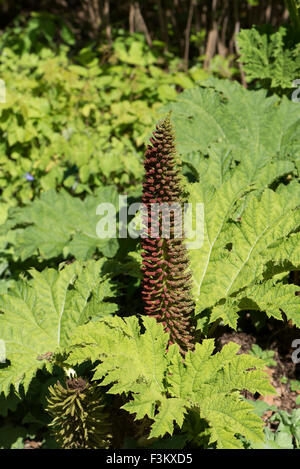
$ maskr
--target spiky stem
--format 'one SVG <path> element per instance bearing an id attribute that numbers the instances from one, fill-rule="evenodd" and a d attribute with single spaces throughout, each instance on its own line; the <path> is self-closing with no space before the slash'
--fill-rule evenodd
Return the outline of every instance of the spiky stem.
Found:
<path id="1" fill-rule="evenodd" d="M 145 313 L 155 318 L 164 325 L 165 329 L 170 335 L 170 344 L 177 343 L 183 351 L 193 348 L 193 330 L 191 322 L 191 313 L 194 308 L 194 304 L 191 293 L 191 274 L 189 270 L 189 265 L 182 227 L 182 221 L 183 193 L 180 174 L 176 162 L 176 151 L 174 141 L 174 134 L 169 116 L 157 125 L 146 151 L 144 164 L 145 170 L 145 176 L 143 184 L 143 196 L 142 201 L 146 210 L 143 219 L 145 227 L 144 236 L 142 240 L 143 272 L 142 293 Z M 168 237 L 164 236 L 165 211 L 160 212 L 158 217 L 152 217 L 156 207 L 162 207 L 161 203 L 170 208 L 175 205 L 180 207 L 181 217 L 176 211 L 169 211 L 170 228 Z"/>

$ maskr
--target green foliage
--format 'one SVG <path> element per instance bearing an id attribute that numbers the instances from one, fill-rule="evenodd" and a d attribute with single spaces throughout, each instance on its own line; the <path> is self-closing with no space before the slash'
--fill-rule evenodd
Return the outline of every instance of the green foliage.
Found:
<path id="1" fill-rule="evenodd" d="M 264 350 L 256 344 L 253 344 L 252 347 L 249 352 L 250 354 L 255 356 L 259 358 L 265 362 L 266 366 L 276 366 L 276 361 L 273 359 L 275 352 L 271 350 Z"/>
<path id="2" fill-rule="evenodd" d="M 6 343 L 7 361 L 0 365 L 0 447 L 21 448 L 25 438 L 36 438 L 47 447 L 55 447 L 47 432 L 46 396 L 49 386 L 62 406 L 50 399 L 56 434 L 62 430 L 69 443 L 57 437 L 62 448 L 74 441 L 74 420 L 70 424 L 65 397 L 69 392 L 75 397 L 80 432 L 93 413 L 94 402 L 87 415 L 80 408 L 82 395 L 54 384 L 66 382 L 66 376 L 94 376 L 92 388 L 118 416 L 124 434 L 119 445 L 156 448 L 194 446 L 204 448 L 278 448 L 299 446 L 298 410 L 289 415 L 276 413 L 273 422 L 280 422 L 276 433 L 262 427 L 262 408 L 242 398 L 242 391 L 269 395 L 273 390 L 263 369 L 272 359 L 270 354 L 255 347 L 251 354 L 240 355 L 236 344 L 230 343 L 215 353 L 211 331 L 218 323 L 236 329 L 240 311 L 258 312 L 279 320 L 287 318 L 300 327 L 300 305 L 299 286 L 291 282 L 290 273 L 300 269 L 300 185 L 300 133 L 299 104 L 262 90 L 246 90 L 236 82 L 207 77 L 200 64 L 182 73 L 179 61 L 170 55 L 161 58 L 155 45 L 150 50 L 141 34 L 126 36 L 122 31 L 111 47 L 94 43 L 77 50 L 72 32 L 58 19 L 50 15 L 34 14 L 27 23 L 21 21 L 0 37 L 0 77 L 6 82 L 7 102 L 0 104 L 0 339 Z M 153 318 L 138 316 L 142 309 L 140 294 L 140 252 L 135 240 L 100 239 L 95 232 L 99 218 L 95 210 L 100 202 L 109 202 L 118 210 L 118 195 L 126 193 L 133 202 L 141 195 L 143 144 L 163 106 L 162 112 L 171 109 L 190 203 L 204 203 L 204 235 L 202 247 L 189 251 L 198 328 L 195 348 L 182 357 L 176 344 L 168 347 L 170 337 Z M 262 36 L 255 30 L 240 32 L 240 46 L 247 79 L 283 95 L 288 91 L 299 70 L 296 42 L 285 27 L 275 33 L 267 31 Z M 231 76 L 235 73 L 228 60 L 217 58 L 212 64 L 211 74 Z M 129 300 L 124 306 L 120 292 L 124 281 Z M 110 430 L 104 426 L 100 432 L 105 441 Z"/>
<path id="3" fill-rule="evenodd" d="M 89 258 L 98 250 L 105 256 L 112 257 L 116 254 L 119 246 L 117 239 L 113 238 L 102 239 L 97 236 L 96 229 L 97 223 L 101 218 L 96 212 L 97 206 L 103 202 L 112 204 L 118 210 L 118 194 L 114 186 L 105 186 L 97 190 L 93 195 L 86 197 L 83 201 L 70 195 L 65 191 L 58 193 L 53 190 L 46 191 L 38 198 L 23 208 L 13 208 L 9 211 L 6 223 L 2 228 L 3 232 L 7 234 L 7 239 L 14 247 L 14 254 L 23 261 L 38 253 L 44 259 L 48 259 L 62 255 L 66 258 L 69 254 L 79 259 L 85 260 Z"/>
<path id="4" fill-rule="evenodd" d="M 264 442 L 254 442 L 250 440 L 244 440 L 244 444 L 247 449 L 293 449 L 299 447 L 299 409 L 293 409 L 290 414 L 284 410 L 280 410 L 274 405 L 270 405 L 261 400 L 246 400 L 254 406 L 255 412 L 258 416 L 262 417 L 265 412 L 271 411 L 272 415 L 270 419 L 273 428 L 273 432 L 268 426 L 264 426 Z"/>
<path id="5" fill-rule="evenodd" d="M 183 160 L 193 167 L 197 174 L 199 181 L 188 186 L 191 203 L 203 202 L 204 206 L 204 237 L 202 246 L 189 252 L 193 277 L 199 328 L 220 319 L 231 327 L 237 328 L 238 312 L 243 309 L 265 311 L 267 315 L 280 319 L 282 310 L 298 327 L 300 323 L 299 309 L 300 297 L 294 294 L 300 289 L 295 285 L 285 283 L 288 272 L 299 269 L 299 261 L 297 240 L 300 221 L 300 189 L 296 164 L 299 147 L 300 120 L 297 105 L 274 96 L 267 99 L 264 91 L 247 91 L 238 84 L 209 80 L 206 87 L 185 91 L 172 106 L 179 147 Z M 287 184 L 280 183 L 286 174 L 290 175 Z M 248 119 L 240 118 L 244 113 Z"/>
<path id="6" fill-rule="evenodd" d="M 102 316 L 109 316 L 117 309 L 116 305 L 105 300 L 114 297 L 115 289 L 108 275 L 100 275 L 104 260 L 96 261 L 88 261 L 83 264 L 77 262 L 65 266 L 60 270 L 46 269 L 41 272 L 32 269 L 30 272 L 32 280 L 18 280 L 14 288 L 0 297 L 0 309 L 4 314 L 0 314 L 1 332 L 1 339 L 5 341 L 8 362 L 6 367 L 0 370 L 0 392 L 9 393 L 11 383 L 18 391 L 21 385 L 27 390 L 32 379 L 36 374 L 38 370 L 45 368 L 51 372 L 55 363 L 52 354 L 60 352 L 68 345 L 70 338 L 77 327 L 90 319 L 92 325 L 94 320 Z"/>
<path id="7" fill-rule="evenodd" d="M 298 380 L 292 380 L 290 381 L 290 385 L 291 391 L 293 391 L 300 392 L 300 381 Z"/>
<path id="8" fill-rule="evenodd" d="M 0 76 L 6 83 L 6 103 L 0 105 L 0 186 L 3 200 L 13 203 L 12 197 L 24 203 L 31 199 L 41 191 L 61 187 L 78 194 L 86 193 L 109 181 L 124 188 L 133 187 L 142 177 L 141 148 L 157 116 L 157 110 L 161 105 L 175 98 L 178 90 L 192 87 L 201 77 L 202 68 L 195 68 L 189 74 L 177 70 L 178 60 L 163 61 L 160 67 L 158 57 L 145 43 L 144 37 L 138 34 L 128 37 L 122 35 L 114 41 L 112 51 L 106 47 L 92 44 L 78 50 L 72 48 L 72 34 L 62 22 L 49 15 L 35 14 L 27 23 L 21 22 L 4 33 L 0 39 Z M 202 79 L 208 76 L 202 73 Z"/>
<path id="9" fill-rule="evenodd" d="M 293 449 L 294 444 L 296 448 L 300 448 L 300 408 L 292 410 L 291 415 L 285 411 L 280 410 L 271 417 L 271 421 L 275 422 L 279 422 L 276 434 L 276 439 L 279 444 L 283 447 Z"/>
<path id="10" fill-rule="evenodd" d="M 258 79 L 263 87 L 268 89 L 272 89 L 280 93 L 285 93 L 291 90 L 293 86 L 293 81 L 300 76 L 300 43 L 296 31 L 290 30 L 285 26 L 281 26 L 276 32 L 269 26 L 263 27 L 253 27 L 249 30 L 241 30 L 238 36 L 238 42 L 241 56 L 240 60 L 246 75 L 246 81 L 249 82 Z"/>
<path id="11" fill-rule="evenodd" d="M 123 392 L 133 397 L 122 407 L 135 415 L 137 420 L 147 416 L 153 421 L 149 437 L 158 437 L 173 433 L 174 422 L 181 428 L 186 413 L 191 409 L 197 409 L 198 417 L 207 421 L 210 427 L 210 443 L 216 442 L 218 448 L 237 448 L 242 447 L 235 435 L 240 434 L 259 442 L 263 437 L 260 420 L 251 411 L 253 407 L 242 400 L 238 391 L 247 389 L 253 392 L 272 393 L 273 389 L 269 384 L 262 370 L 264 363 L 255 357 L 248 355 L 236 355 L 239 348 L 235 343 L 228 344 L 219 353 L 212 355 L 214 348 L 214 340 L 206 340 L 201 344 L 196 344 L 195 351 L 189 351 L 183 361 L 178 345 L 171 346 L 168 353 L 165 350 L 170 336 L 163 332 L 163 326 L 151 318 L 144 317 L 143 322 L 146 331 L 140 335 L 138 319 L 134 317 L 123 320 L 116 317 L 110 319 L 99 321 L 96 328 L 92 323 L 79 327 L 73 335 L 71 352 L 67 361 L 73 366 L 85 360 L 102 360 L 95 368 L 94 380 L 104 379 L 100 385 L 111 385 L 109 393 L 118 394 Z"/>
<path id="12" fill-rule="evenodd" d="M 0 433 L 0 449 L 24 449 L 24 445 L 23 440 L 27 435 L 26 431 L 23 427 L 19 426 L 14 426 L 10 424 L 5 426 L 1 428 Z"/>
<path id="13" fill-rule="evenodd" d="M 300 4 L 299 0 L 285 0 L 285 3 L 289 11 L 289 13 L 292 23 L 299 32 L 300 30 Z"/>
<path id="14" fill-rule="evenodd" d="M 167 110 L 172 109 L 172 118 L 175 124 L 176 138 L 178 151 L 183 155 L 183 159 L 193 166 L 199 172 L 206 173 L 206 185 L 220 185 L 230 174 L 230 170 L 235 166 L 235 162 L 242 162 L 248 169 L 249 184 L 256 182 L 264 186 L 270 184 L 275 179 L 294 170 L 290 162 L 296 164 L 300 152 L 299 130 L 300 125 L 299 112 L 299 106 L 286 98 L 281 99 L 275 95 L 268 97 L 266 90 L 252 91 L 247 90 L 237 83 L 213 78 L 205 81 L 199 86 L 181 93 L 177 98 L 175 102 L 164 108 Z M 207 171 L 207 165 L 210 161 L 214 161 L 213 170 Z M 209 155 L 209 160 L 200 156 Z"/>
<path id="15" fill-rule="evenodd" d="M 257 444 L 253 442 L 248 443 L 246 446 L 249 449 L 268 449 L 272 450 L 277 449 L 293 449 L 294 447 L 292 443 L 292 438 L 291 433 L 279 430 L 275 432 L 271 431 L 269 427 L 265 427 L 264 430 L 265 440 L 263 444 Z"/>

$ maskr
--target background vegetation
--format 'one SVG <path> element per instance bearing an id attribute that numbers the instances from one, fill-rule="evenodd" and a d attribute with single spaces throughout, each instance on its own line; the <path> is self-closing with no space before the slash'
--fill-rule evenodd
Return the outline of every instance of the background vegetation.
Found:
<path id="1" fill-rule="evenodd" d="M 1 0 L 0 5 L 0 78 L 6 83 L 6 102 L 0 104 L 0 284 L 1 334 L 8 344 L 8 363 L 0 364 L 0 448 L 51 448 L 57 445 L 49 430 L 50 416 L 46 411 L 49 388 L 62 378 L 68 365 L 75 367 L 79 375 L 90 378 L 95 364 L 85 351 L 66 362 L 60 355 L 82 340 L 79 326 L 93 327 L 93 321 L 106 318 L 130 317 L 128 324 L 135 324 L 135 317 L 143 313 L 140 295 L 140 246 L 136 240 L 99 240 L 96 235 L 96 206 L 102 201 L 110 201 L 117 207 L 119 194 L 127 194 L 131 202 L 141 200 L 144 148 L 154 124 L 167 110 L 172 109 L 183 173 L 193 201 L 204 201 L 208 209 L 207 230 L 215 239 L 215 247 L 191 255 L 195 284 L 202 287 L 196 309 L 197 328 L 200 340 L 215 337 L 219 350 L 229 341 L 237 342 L 248 355 L 244 367 L 254 357 L 263 361 L 278 396 L 264 398 L 253 390 L 243 395 L 255 408 L 255 413 L 264 424 L 264 443 L 258 443 L 241 430 L 237 444 L 243 447 L 300 448 L 299 371 L 291 359 L 291 341 L 299 337 L 300 318 L 299 274 L 300 260 L 299 240 L 300 104 L 292 101 L 293 81 L 300 78 L 299 1 L 224 1 L 149 1 L 15 1 Z M 133 375 L 131 383 L 119 382 L 119 393 L 105 394 L 105 404 L 110 410 L 113 423 L 120 419 L 125 422 L 123 432 L 113 431 L 108 439 L 114 447 L 214 447 L 203 419 L 218 428 L 208 411 L 200 420 L 192 409 L 180 430 L 179 417 L 172 436 L 163 437 L 165 428 L 153 430 L 154 439 L 149 440 L 149 413 L 134 422 L 130 414 L 136 409 L 119 410 L 126 401 L 123 396 L 137 389 Z M 51 295 L 59 289 L 66 295 L 66 322 L 59 351 L 55 350 L 56 324 Z M 24 335 L 26 325 L 38 312 L 48 320 L 49 333 L 46 338 L 37 327 Z M 136 324 L 134 338 L 142 349 L 154 326 L 149 325 L 144 340 Z M 212 252 L 207 271 L 201 270 L 208 252 Z M 80 319 L 70 319 L 72 308 L 80 312 Z M 114 380 L 107 377 L 104 387 L 105 392 Z M 101 381 L 104 375 L 99 368 L 97 379 Z M 164 362 L 165 370 L 176 365 Z M 58 353 L 54 362 L 48 354 Z"/>

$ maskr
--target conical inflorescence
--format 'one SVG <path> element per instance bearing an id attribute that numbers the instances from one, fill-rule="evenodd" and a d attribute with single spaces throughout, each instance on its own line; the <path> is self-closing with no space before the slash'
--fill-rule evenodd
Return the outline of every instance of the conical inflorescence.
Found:
<path id="1" fill-rule="evenodd" d="M 56 440 L 62 449 L 105 449 L 109 448 L 111 439 L 111 426 L 108 415 L 103 404 L 101 392 L 95 383 L 91 384 L 81 378 L 67 380 L 65 387 L 59 382 L 49 388 L 50 396 L 48 399 L 48 406 L 46 410 L 53 418 L 51 423 L 52 431 Z"/>
<path id="2" fill-rule="evenodd" d="M 183 224 L 183 204 L 184 200 L 180 174 L 176 161 L 175 139 L 169 115 L 161 123 L 157 125 L 146 151 L 144 164 L 145 174 L 143 185 L 143 196 L 142 200 L 144 209 L 143 217 L 144 231 L 142 238 L 143 273 L 142 292 L 145 313 L 155 318 L 164 325 L 165 330 L 170 333 L 170 344 L 177 343 L 183 352 L 193 348 L 193 330 L 191 322 L 191 314 L 194 307 L 191 291 L 191 274 L 189 270 L 189 263 L 184 243 Z"/>

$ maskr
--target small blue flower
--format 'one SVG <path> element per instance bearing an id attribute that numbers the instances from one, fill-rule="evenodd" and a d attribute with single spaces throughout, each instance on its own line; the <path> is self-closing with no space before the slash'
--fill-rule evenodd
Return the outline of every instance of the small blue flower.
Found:
<path id="1" fill-rule="evenodd" d="M 25 177 L 27 181 L 33 181 L 34 179 L 34 178 L 29 172 L 25 172 L 27 173 L 23 176 Z"/>

